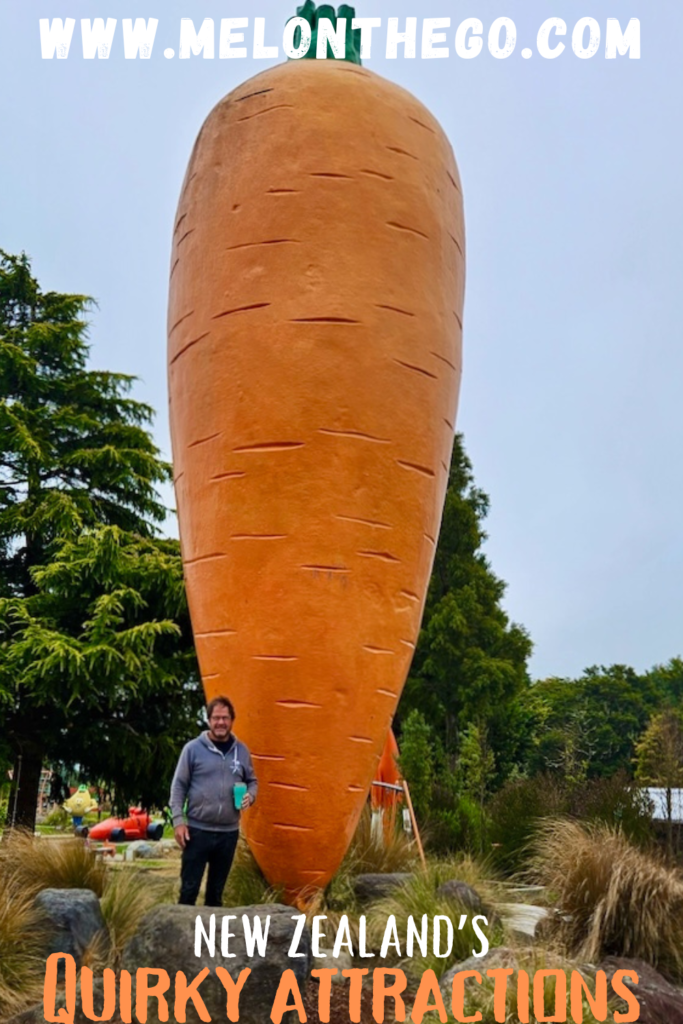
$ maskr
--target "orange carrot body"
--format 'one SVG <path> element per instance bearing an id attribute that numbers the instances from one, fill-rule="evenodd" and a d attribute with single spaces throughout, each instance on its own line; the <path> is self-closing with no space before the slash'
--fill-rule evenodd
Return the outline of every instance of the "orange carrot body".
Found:
<path id="1" fill-rule="evenodd" d="M 362 68 L 339 61 L 303 61 L 275 67 L 241 86 L 217 105 L 199 135 L 183 186 L 174 233 L 169 313 L 169 366 L 175 482 L 188 595 L 206 697 L 225 692 L 237 704 L 237 733 L 251 748 L 260 782 L 259 801 L 243 820 L 253 852 L 270 883 L 284 885 L 290 895 L 325 885 L 340 864 L 362 809 L 413 654 L 433 559 L 448 474 L 458 393 L 464 272 L 464 229 L 459 177 L 449 144 L 435 119 L 410 94 Z"/>

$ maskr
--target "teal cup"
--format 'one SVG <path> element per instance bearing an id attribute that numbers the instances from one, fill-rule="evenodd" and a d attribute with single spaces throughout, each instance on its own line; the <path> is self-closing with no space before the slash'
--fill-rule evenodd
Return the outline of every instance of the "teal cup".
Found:
<path id="1" fill-rule="evenodd" d="M 234 805 L 236 809 L 240 809 L 243 799 L 247 792 L 247 784 L 240 782 L 239 783 L 235 783 L 233 792 L 234 794 Z"/>

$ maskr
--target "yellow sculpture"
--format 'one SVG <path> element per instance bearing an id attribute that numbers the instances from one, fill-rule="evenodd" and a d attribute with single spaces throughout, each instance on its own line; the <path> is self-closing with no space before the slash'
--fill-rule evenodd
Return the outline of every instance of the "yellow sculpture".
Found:
<path id="1" fill-rule="evenodd" d="M 87 786 L 81 785 L 75 793 L 61 805 L 72 815 L 74 825 L 80 825 L 84 815 L 97 809 L 98 805 L 93 799 Z"/>

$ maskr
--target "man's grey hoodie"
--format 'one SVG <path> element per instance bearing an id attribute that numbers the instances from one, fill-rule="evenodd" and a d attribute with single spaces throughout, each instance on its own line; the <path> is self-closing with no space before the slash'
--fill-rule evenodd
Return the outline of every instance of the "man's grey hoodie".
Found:
<path id="1" fill-rule="evenodd" d="M 233 831 L 239 829 L 240 811 L 234 807 L 233 791 L 235 783 L 246 783 L 248 792 L 255 800 L 258 786 L 248 748 L 236 736 L 230 750 L 224 755 L 210 740 L 208 731 L 204 731 L 200 736 L 186 744 L 182 751 L 172 782 L 170 801 L 174 827 L 184 824 L 186 819 L 188 826 L 202 830 L 221 831 Z"/>

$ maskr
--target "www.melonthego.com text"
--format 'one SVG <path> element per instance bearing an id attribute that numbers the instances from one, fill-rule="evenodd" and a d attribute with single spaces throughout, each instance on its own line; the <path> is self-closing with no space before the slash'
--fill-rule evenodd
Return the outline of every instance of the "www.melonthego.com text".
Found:
<path id="1" fill-rule="evenodd" d="M 218 20 L 206 18 L 200 24 L 187 17 L 180 20 L 177 50 L 169 46 L 161 51 L 166 59 L 195 57 L 229 59 L 299 59 L 306 56 L 312 44 L 317 58 L 344 58 L 347 29 L 360 31 L 360 58 L 366 62 L 376 56 L 430 59 L 446 58 L 473 59 L 483 53 L 502 60 L 517 52 L 526 60 L 537 54 L 548 61 L 560 57 L 566 52 L 585 60 L 601 54 L 608 60 L 620 56 L 640 59 L 640 20 L 632 17 L 623 29 L 618 18 L 606 18 L 604 25 L 590 17 L 581 17 L 571 26 L 559 17 L 548 17 L 537 30 L 534 47 L 520 44 L 514 20 L 499 16 L 487 28 L 479 18 L 466 18 L 458 23 L 453 38 L 451 18 L 353 18 L 348 27 L 346 18 L 318 20 L 317 42 L 312 43 L 311 27 L 304 18 L 293 18 L 281 29 L 269 31 L 265 18 L 233 17 Z M 116 18 L 80 19 L 81 52 L 72 44 L 76 25 L 74 18 L 39 19 L 42 59 L 65 59 L 74 54 L 87 59 L 108 59 L 113 52 L 129 59 L 149 59 L 153 55 L 159 19 L 123 18 L 120 24 Z"/>

